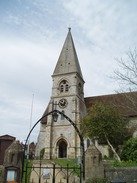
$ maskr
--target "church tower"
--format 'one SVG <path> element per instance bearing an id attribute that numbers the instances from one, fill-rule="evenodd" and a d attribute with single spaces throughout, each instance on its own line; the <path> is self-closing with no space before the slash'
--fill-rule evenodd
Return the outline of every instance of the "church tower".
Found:
<path id="1" fill-rule="evenodd" d="M 54 71 L 52 77 L 53 81 L 52 92 L 51 98 L 48 106 L 44 114 L 45 114 L 55 109 L 59 110 L 67 116 L 76 124 L 79 129 L 81 117 L 85 115 L 86 111 L 84 100 L 84 94 L 83 90 L 84 86 L 84 81 L 74 45 L 70 27 L 61 52 Z M 41 121 L 40 133 L 39 134 L 38 141 L 36 149 L 36 157 L 42 148 L 45 148 L 44 158 L 48 159 L 57 158 L 75 158 L 80 156 L 80 140 L 78 135 L 74 128 L 67 119 L 60 115 L 59 116 L 57 122 L 53 122 L 52 116 L 50 115 Z"/>

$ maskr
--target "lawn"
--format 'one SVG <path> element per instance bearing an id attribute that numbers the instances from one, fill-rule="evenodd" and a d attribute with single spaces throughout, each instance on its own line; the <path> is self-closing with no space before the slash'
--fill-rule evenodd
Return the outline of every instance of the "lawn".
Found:
<path id="1" fill-rule="evenodd" d="M 63 167 L 61 168 L 66 167 L 70 168 L 70 171 L 74 170 L 74 172 L 79 178 L 80 176 L 80 165 L 78 165 L 77 160 L 78 159 L 53 159 L 53 162 L 61 166 Z"/>

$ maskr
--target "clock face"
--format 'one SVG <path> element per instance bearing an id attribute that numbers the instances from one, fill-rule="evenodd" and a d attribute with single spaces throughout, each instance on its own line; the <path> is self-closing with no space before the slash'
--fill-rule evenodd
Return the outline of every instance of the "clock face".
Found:
<path id="1" fill-rule="evenodd" d="M 68 103 L 66 99 L 62 98 L 61 100 L 60 98 L 59 105 L 60 108 L 65 108 L 66 107 Z"/>

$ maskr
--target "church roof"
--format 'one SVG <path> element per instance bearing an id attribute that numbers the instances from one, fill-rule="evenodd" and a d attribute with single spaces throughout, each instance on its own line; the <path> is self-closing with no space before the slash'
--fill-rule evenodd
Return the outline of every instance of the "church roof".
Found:
<path id="1" fill-rule="evenodd" d="M 57 64 L 53 73 L 53 77 L 55 75 L 67 74 L 75 72 L 76 73 L 83 79 L 83 78 L 81 70 L 78 59 L 74 44 L 70 29 L 70 27 L 65 41 L 61 52 L 58 60 Z"/>
<path id="2" fill-rule="evenodd" d="M 87 108 L 87 110 L 93 107 L 96 103 L 100 103 L 100 102 L 104 104 L 113 106 L 117 108 L 121 115 L 128 117 L 136 117 L 137 115 L 136 106 L 137 108 L 137 92 L 127 92 L 129 93 L 124 93 L 112 94 L 99 96 L 87 97 L 84 98 L 85 104 Z M 46 117 L 40 122 L 43 124 L 47 124 L 47 117 Z M 43 115 L 43 116 L 49 112 L 49 106 L 48 106 Z"/>
<path id="3" fill-rule="evenodd" d="M 122 93 L 106 95 L 98 96 L 88 97 L 84 98 L 87 109 L 93 108 L 92 107 L 93 105 L 97 103 L 102 103 L 116 107 L 121 114 L 121 115 L 129 117 L 132 117 L 137 116 L 137 110 L 136 112 L 137 102 L 137 92 L 129 92 L 125 93 Z"/>

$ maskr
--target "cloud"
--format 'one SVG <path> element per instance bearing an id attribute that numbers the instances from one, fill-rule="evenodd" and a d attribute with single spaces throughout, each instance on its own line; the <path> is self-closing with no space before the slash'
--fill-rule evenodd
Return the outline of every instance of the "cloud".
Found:
<path id="1" fill-rule="evenodd" d="M 34 117 L 34 121 L 41 117 L 49 101 L 51 92 L 52 82 L 51 75 L 53 71 L 53 68 L 55 64 L 54 55 L 52 54 L 52 50 L 56 56 L 56 52 L 54 46 L 51 50 L 52 44 L 49 48 L 49 44 L 45 45 L 34 44 L 34 43 L 23 40 L 19 40 L 14 38 L 14 40 L 6 39 L 1 38 L 0 51 L 1 49 L 0 60 L 1 65 L 0 72 L 1 83 L 0 88 L 0 111 L 1 115 L 0 118 L 0 122 L 5 121 L 1 129 L 1 133 L 8 133 L 9 128 L 5 128 L 5 124 L 8 126 L 17 125 L 17 128 L 10 128 L 11 134 L 16 134 L 23 128 L 25 130 L 20 132 L 16 137 L 22 139 L 21 136 L 26 136 L 29 126 L 29 122 L 31 101 L 32 94 L 34 93 L 35 97 L 34 106 L 35 111 L 33 115 Z"/>
<path id="2" fill-rule="evenodd" d="M 124 50 L 126 45 L 127 48 L 128 47 L 132 46 L 135 42 L 134 43 L 133 33 L 135 33 L 137 28 L 136 23 L 136 19 L 134 18 L 137 13 L 135 9 L 137 2 L 133 0 L 134 1 L 125 1 L 121 0 L 117 1 L 110 1 L 106 0 L 102 2 L 102 1 L 99 0 L 95 1 L 91 1 L 89 0 L 78 2 L 78 0 L 73 1 L 71 0 L 66 3 L 66 2 L 62 1 L 65 9 L 71 13 L 71 14 L 77 22 L 78 25 L 83 31 L 88 40 L 90 40 L 95 46 L 100 47 L 103 49 L 107 49 L 105 50 L 112 53 L 111 48 L 115 49 L 115 45 L 117 44 L 120 49 L 122 49 L 121 44 L 119 43 L 124 42 Z"/>
<path id="3" fill-rule="evenodd" d="M 51 38 L 55 37 L 58 31 L 58 24 L 63 25 L 59 28 L 64 27 L 65 17 L 65 15 L 61 4 L 57 1 L 49 1 L 49 2 L 41 0 L 35 0 L 31 1 L 27 0 L 22 1 L 12 0 L 12 2 L 4 3 L 2 10 L 2 13 L 0 19 L 2 23 L 0 26 L 2 28 L 0 29 L 5 31 L 5 34 L 21 37 L 27 38 L 27 39 L 33 41 L 31 40 L 37 41 L 44 42 L 50 39 Z"/>
<path id="4" fill-rule="evenodd" d="M 101 0 L 92 1 L 89 0 L 83 1 L 74 0 L 76 1 L 69 0 L 71 1 L 62 1 L 64 7 L 70 14 L 76 22 L 76 26 L 80 28 L 77 30 L 76 39 L 77 51 L 80 50 L 78 54 L 81 63 L 83 74 L 86 79 L 85 90 L 85 94 L 89 96 L 90 95 L 98 95 L 108 93 L 113 93 L 112 88 L 117 90 L 118 85 L 108 77 L 113 75 L 113 71 L 117 65 L 116 66 L 115 58 L 121 57 L 126 53 L 129 48 L 135 47 L 137 40 L 135 36 L 137 29 L 135 16 L 137 16 L 136 8 L 137 2 L 133 0 L 129 2 L 124 0 L 114 1 L 106 0 L 102 2 Z M 87 63 L 88 67 L 85 68 L 85 62 Z M 80 40 L 84 40 L 84 42 Z"/>
<path id="5" fill-rule="evenodd" d="M 114 58 L 123 56 L 128 49 L 135 46 L 137 41 L 136 35 L 137 29 L 136 17 L 137 16 L 136 7 L 137 3 L 136 0 L 119 0 L 115 1 L 111 0 L 95 0 L 89 0 L 81 1 L 75 0 L 63 1 L 65 0 L 55 1 L 35 0 L 31 1 L 27 0 L 22 1 L 12 0 L 5 3 L 1 0 L 0 5 L 0 18 L 1 22 L 0 27 L 0 61 L 1 65 L 0 70 L 0 114 L 1 112 L 0 120 L 2 124 L 1 135 L 8 133 L 9 134 L 15 136 L 20 140 L 24 140 L 29 130 L 30 122 L 30 113 L 32 94 L 34 94 L 33 124 L 41 117 L 50 99 L 52 87 L 52 80 L 51 76 L 53 72 L 61 50 L 67 33 L 68 26 L 72 27 L 72 34 L 82 71 L 85 82 L 85 96 L 101 95 L 113 93 L 117 88 L 117 83 L 113 83 L 108 76 L 112 75 L 114 68 L 117 66 Z M 38 135 L 38 128 L 37 131 L 33 133 L 33 137 Z"/>

